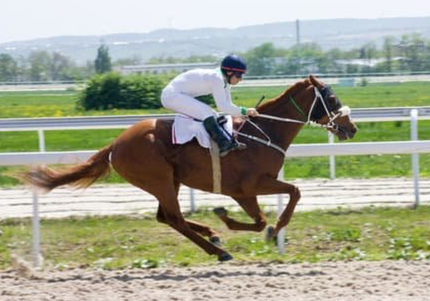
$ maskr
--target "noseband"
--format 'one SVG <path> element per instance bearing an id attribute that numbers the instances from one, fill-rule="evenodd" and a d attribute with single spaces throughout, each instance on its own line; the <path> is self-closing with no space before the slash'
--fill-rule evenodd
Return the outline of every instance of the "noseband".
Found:
<path id="1" fill-rule="evenodd" d="M 316 97 L 321 100 L 318 104 L 321 104 L 324 110 L 317 111 L 315 105 L 316 101 L 315 99 L 313 103 L 309 113 L 310 115 L 309 120 L 311 117 L 313 121 L 319 120 L 321 118 L 325 115 L 327 115 L 329 119 L 324 127 L 327 129 L 331 129 L 338 130 L 338 126 L 333 121 L 339 117 L 350 115 L 351 111 L 349 107 L 345 106 L 337 110 L 337 113 L 334 113 L 334 109 L 330 108 L 328 104 L 327 98 L 334 94 L 330 86 L 327 85 L 321 90 L 316 87 L 314 87 Z"/>

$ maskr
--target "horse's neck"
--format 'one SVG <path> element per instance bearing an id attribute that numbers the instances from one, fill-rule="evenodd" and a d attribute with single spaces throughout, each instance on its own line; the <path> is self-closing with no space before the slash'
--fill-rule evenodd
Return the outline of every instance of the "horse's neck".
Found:
<path id="1" fill-rule="evenodd" d="M 303 124 L 291 122 L 275 121 L 269 121 L 266 119 L 261 119 L 259 124 L 265 133 L 271 138 L 272 142 L 280 146 L 286 150 L 300 131 L 303 126 Z M 306 122 L 307 118 L 301 114 L 290 99 L 291 93 L 287 93 L 275 99 L 267 108 L 260 113 L 282 118 L 286 118 Z M 307 117 L 307 115 L 312 104 L 309 98 L 311 94 L 307 91 L 300 91 L 294 98 L 294 100 Z"/>

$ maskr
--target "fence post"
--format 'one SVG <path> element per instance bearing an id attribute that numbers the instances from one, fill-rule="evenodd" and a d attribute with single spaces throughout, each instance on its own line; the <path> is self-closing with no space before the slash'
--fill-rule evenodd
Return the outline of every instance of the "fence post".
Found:
<path id="1" fill-rule="evenodd" d="M 282 228 L 277 235 L 277 244 L 280 256 L 281 254 L 282 256 L 285 252 L 285 228 Z M 278 194 L 278 200 L 277 215 L 278 217 L 282 214 L 284 207 L 282 194 Z M 282 167 L 278 174 L 278 180 L 284 180 L 284 168 L 282 165 Z"/>
<path id="2" fill-rule="evenodd" d="M 40 226 L 39 209 L 39 205 L 38 194 L 35 192 L 33 192 L 33 205 L 32 228 L 32 251 L 33 267 L 40 267 L 41 263 L 40 249 Z M 46 150 L 45 143 L 44 130 L 38 130 L 39 146 L 39 152 L 45 152 Z"/>
<path id="3" fill-rule="evenodd" d="M 39 152 L 45 152 L 46 150 L 45 144 L 45 140 L 44 131 L 42 130 L 38 130 L 39 147 Z"/>
<path id="4" fill-rule="evenodd" d="M 33 195 L 33 207 L 32 228 L 32 252 L 33 266 L 37 268 L 38 266 L 39 268 L 41 263 L 40 250 L 40 223 L 38 205 L 38 196 L 36 192 L 34 192 Z"/>
<path id="5" fill-rule="evenodd" d="M 195 200 L 195 192 L 193 188 L 190 188 L 189 192 L 190 198 L 190 212 L 193 213 L 196 211 Z"/>
<path id="6" fill-rule="evenodd" d="M 335 171 L 336 167 L 335 166 L 335 157 L 334 155 L 330 155 L 329 157 L 330 173 L 330 179 L 333 180 L 334 180 L 336 176 Z M 328 141 L 330 144 L 334 144 L 334 134 L 333 134 L 330 132 L 328 132 Z"/>
<path id="7" fill-rule="evenodd" d="M 418 207 L 420 203 L 419 177 L 419 154 L 417 153 L 413 153 L 412 156 L 412 165 L 414 182 L 415 202 L 414 208 Z M 418 110 L 416 109 L 412 109 L 410 113 L 411 117 L 410 123 L 411 133 L 411 141 L 415 141 L 418 140 Z"/>

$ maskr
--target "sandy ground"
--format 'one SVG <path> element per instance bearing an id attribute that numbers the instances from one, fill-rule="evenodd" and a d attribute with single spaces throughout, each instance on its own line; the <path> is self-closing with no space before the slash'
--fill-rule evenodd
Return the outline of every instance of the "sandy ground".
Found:
<path id="1" fill-rule="evenodd" d="M 228 264 L 220 264 L 211 266 L 187 268 L 162 268 L 147 270 L 106 271 L 96 270 L 79 270 L 48 272 L 36 272 L 32 277 L 24 277 L 14 270 L 0 272 L 0 301 L 17 300 L 116 300 L 143 301 L 158 300 L 265 300 L 278 301 L 293 300 L 297 301 L 306 300 L 340 300 L 344 301 L 369 300 L 430 300 L 430 261 L 412 262 L 396 261 L 384 261 L 382 262 L 334 262 L 314 264 L 252 264 L 248 265 Z"/>

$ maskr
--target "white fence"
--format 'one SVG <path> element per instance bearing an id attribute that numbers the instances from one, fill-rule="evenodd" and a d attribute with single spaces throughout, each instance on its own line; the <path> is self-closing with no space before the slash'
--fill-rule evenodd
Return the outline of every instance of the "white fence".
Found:
<path id="1" fill-rule="evenodd" d="M 99 117 L 93 117 L 93 126 L 85 124 L 88 118 L 77 118 L 43 119 L 17 119 L 0 120 L 0 131 L 11 131 L 38 130 L 40 152 L 15 153 L 0 153 L 0 166 L 6 166 L 36 164 L 70 164 L 84 161 L 97 151 L 46 152 L 43 130 L 54 129 L 95 128 L 123 128 L 131 124 L 124 124 L 122 118 L 110 117 L 110 121 Z M 298 157 L 331 156 L 330 162 L 334 162 L 334 156 L 343 155 L 399 154 L 412 154 L 412 163 L 414 176 L 415 198 L 415 206 L 419 205 L 420 198 L 419 189 L 419 153 L 430 153 L 430 141 L 418 141 L 418 120 L 419 112 L 423 114 L 422 119 L 430 119 L 429 108 L 407 109 L 411 126 L 411 141 L 353 143 L 334 143 L 330 138 L 331 144 L 317 144 L 291 145 L 286 157 Z M 33 258 L 35 267 L 40 265 L 40 243 L 38 197 L 34 194 L 33 199 Z M 405 120 L 405 109 L 392 108 L 391 115 L 381 109 L 379 117 L 374 115 L 375 110 L 370 110 L 374 116 L 362 116 L 361 119 L 356 117 L 356 121 L 382 121 Z M 283 231 L 278 237 L 280 252 L 283 252 Z M 283 210 L 283 203 L 282 196 L 278 197 L 278 211 Z M 191 196 L 191 208 L 195 208 L 194 200 Z M 334 177 L 334 164 L 331 168 L 332 177 Z M 386 116 L 381 116 L 383 111 Z"/>
<path id="2" fill-rule="evenodd" d="M 309 157 L 328 156 L 332 155 L 336 156 L 353 155 L 371 155 L 380 154 L 384 155 L 393 154 L 409 154 L 430 153 L 430 140 L 423 140 L 421 141 L 400 141 L 378 142 L 345 143 L 323 144 L 294 144 L 290 146 L 287 153 L 287 157 Z M 84 161 L 97 152 L 96 150 L 88 150 L 86 151 L 64 151 L 42 152 L 8 153 L 0 153 L 0 166 L 13 166 L 22 165 L 45 164 L 73 164 Z"/>
<path id="3" fill-rule="evenodd" d="M 28 164 L 73 163 L 73 157 L 79 160 L 85 160 L 85 152 L 45 153 L 46 148 L 45 143 L 44 131 L 51 130 L 122 128 L 126 128 L 135 123 L 144 119 L 151 118 L 171 118 L 175 115 L 169 114 L 162 115 L 149 115 L 143 116 L 139 115 L 123 116 L 72 117 L 60 118 L 29 118 L 7 119 L 0 119 L 0 131 L 37 131 L 39 139 L 39 153 L 7 154 L 0 154 L 0 165 L 13 165 Z M 412 137 L 412 133 L 417 130 L 418 125 L 411 116 L 411 112 L 415 110 L 421 120 L 430 120 L 430 107 L 400 107 L 398 108 L 370 108 L 354 109 L 352 113 L 352 118 L 357 122 L 407 121 L 411 121 L 411 140 L 418 140 L 418 137 Z M 293 146 L 289 151 L 289 156 L 294 156 L 294 148 L 307 148 L 318 151 L 315 155 L 311 155 L 303 149 L 298 149 L 297 154 L 303 154 L 306 152 L 306 156 L 319 156 L 330 155 L 330 178 L 335 179 L 335 155 L 351 155 L 356 151 L 361 149 L 359 154 L 369 154 L 367 149 L 371 146 L 366 144 L 360 145 L 354 144 L 354 147 L 346 145 L 341 149 L 334 148 L 328 145 L 322 144 L 321 145 Z M 370 147 L 378 154 L 385 154 L 385 151 L 390 151 L 394 146 L 400 151 L 409 147 L 405 144 L 401 144 L 394 142 L 395 146 L 384 143 L 380 144 L 376 143 Z M 334 144 L 334 137 L 329 134 L 328 140 L 330 144 Z"/>

